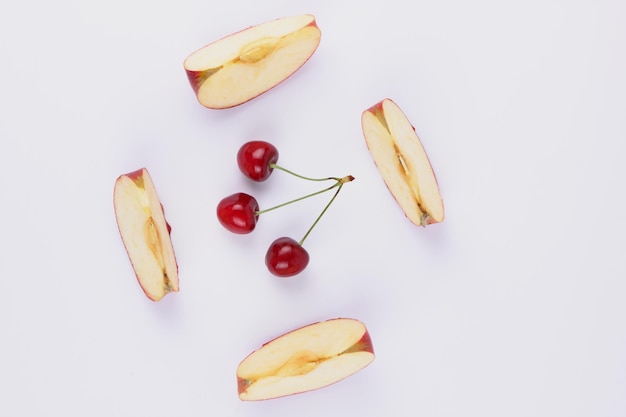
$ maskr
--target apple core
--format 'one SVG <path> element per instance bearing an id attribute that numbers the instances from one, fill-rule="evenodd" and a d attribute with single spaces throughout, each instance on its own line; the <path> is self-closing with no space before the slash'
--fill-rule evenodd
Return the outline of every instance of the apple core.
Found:
<path id="1" fill-rule="evenodd" d="M 276 371 L 275 375 L 284 377 L 289 376 L 295 376 L 304 375 L 310 372 L 320 363 L 326 359 L 320 357 L 320 356 L 309 350 L 305 350 L 296 353 L 284 364 Z"/>
<path id="2" fill-rule="evenodd" d="M 161 240 L 159 233 L 152 216 L 145 220 L 144 229 L 145 240 L 148 247 L 162 269 L 164 269 L 164 264 L 162 255 L 161 250 L 162 245 Z"/>
<path id="3" fill-rule="evenodd" d="M 263 37 L 249 43 L 242 48 L 239 55 L 239 61 L 246 63 L 255 63 L 263 59 L 271 53 L 273 52 L 281 38 L 279 37 Z"/>

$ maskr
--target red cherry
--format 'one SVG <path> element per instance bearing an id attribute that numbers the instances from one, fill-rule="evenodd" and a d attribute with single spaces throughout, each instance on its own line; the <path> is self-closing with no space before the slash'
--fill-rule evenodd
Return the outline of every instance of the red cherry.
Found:
<path id="1" fill-rule="evenodd" d="M 289 277 L 297 274 L 303 271 L 309 263 L 309 254 L 298 242 L 291 238 L 287 237 L 282 237 L 277 239 L 270 245 L 265 258 L 266 265 L 270 272 L 276 276 L 281 277 Z"/>
<path id="2" fill-rule="evenodd" d="M 239 168 L 244 175 L 254 181 L 261 182 L 266 180 L 271 174 L 274 169 L 269 165 L 276 163 L 279 155 L 276 147 L 268 142 L 262 141 L 250 141 L 241 146 L 237 154 L 237 161 Z"/>
<path id="3" fill-rule="evenodd" d="M 217 216 L 220 223 L 228 230 L 234 233 L 241 234 L 246 234 L 253 231 L 258 220 L 259 205 L 255 198 L 245 193 L 236 193 L 223 199 L 218 203 L 217 210 Z"/>

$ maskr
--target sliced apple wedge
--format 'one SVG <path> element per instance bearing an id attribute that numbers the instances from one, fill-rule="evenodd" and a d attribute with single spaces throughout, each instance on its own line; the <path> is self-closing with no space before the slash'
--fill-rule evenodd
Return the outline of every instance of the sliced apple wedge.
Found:
<path id="1" fill-rule="evenodd" d="M 238 393 L 241 400 L 247 401 L 266 400 L 318 389 L 339 381 L 361 370 L 374 360 L 374 350 L 369 334 L 364 324 L 357 320 L 346 318 L 338 318 L 308 325 L 292 331 L 270 341 L 244 359 L 237 368 Z"/>
<path id="2" fill-rule="evenodd" d="M 290 76 L 308 60 L 316 50 L 320 42 L 321 34 L 313 15 L 306 14 L 286 17 L 253 26 L 213 42 L 194 52 L 185 59 L 183 64 L 190 83 L 199 101 L 203 106 L 214 109 L 222 109 L 240 105 L 269 90 Z"/>
<path id="3" fill-rule="evenodd" d="M 160 301 L 167 293 L 179 291 L 178 268 L 170 236 L 170 228 L 165 218 L 163 208 L 147 169 L 142 168 L 135 171 L 119 176 L 115 182 L 114 191 L 114 210 L 119 231 L 137 279 L 146 296 L 153 301 Z"/>
<path id="4" fill-rule="evenodd" d="M 380 172 L 387 187 L 409 220 L 417 225 L 424 226 L 429 224 L 442 222 L 444 218 L 444 208 L 437 181 L 433 170 L 424 148 L 414 128 L 402 110 L 391 99 L 384 99 L 363 112 L 361 120 L 363 132 L 367 146 Z"/>

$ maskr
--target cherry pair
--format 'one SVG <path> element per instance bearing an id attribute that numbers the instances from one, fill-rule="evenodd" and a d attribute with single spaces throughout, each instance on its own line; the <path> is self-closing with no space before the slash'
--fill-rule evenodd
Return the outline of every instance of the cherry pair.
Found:
<path id="1" fill-rule="evenodd" d="M 354 180 L 352 176 L 343 177 L 313 178 L 305 177 L 283 168 L 276 164 L 279 155 L 276 146 L 264 141 L 250 141 L 241 146 L 237 154 L 237 162 L 240 170 L 245 176 L 254 181 L 259 182 L 267 180 L 275 169 L 281 170 L 302 179 L 313 181 L 334 181 L 333 185 L 317 192 L 298 198 L 268 209 L 260 210 L 257 200 L 251 195 L 244 193 L 236 193 L 222 199 L 217 206 L 217 216 L 220 223 L 228 230 L 234 233 L 241 234 L 251 233 L 255 228 L 260 215 L 284 206 L 322 193 L 337 188 L 335 194 L 301 240 L 297 241 L 289 237 L 280 237 L 271 244 L 266 254 L 265 261 L 267 267 L 272 274 L 281 277 L 290 277 L 303 271 L 309 263 L 309 254 L 303 247 L 303 242 L 337 195 L 343 184 Z"/>

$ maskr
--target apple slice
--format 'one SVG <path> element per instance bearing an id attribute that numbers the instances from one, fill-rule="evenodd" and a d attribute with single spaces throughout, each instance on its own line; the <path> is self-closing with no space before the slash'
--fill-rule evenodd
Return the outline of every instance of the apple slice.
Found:
<path id="1" fill-rule="evenodd" d="M 414 128 L 400 108 L 391 99 L 384 99 L 363 112 L 361 120 L 364 137 L 368 148 L 380 172 L 387 187 L 410 221 L 417 225 L 424 226 L 429 224 L 442 222 L 444 218 L 444 208 L 437 181 L 428 157 Z"/>
<path id="2" fill-rule="evenodd" d="M 316 50 L 320 42 L 321 34 L 313 15 L 307 14 L 282 18 L 253 26 L 213 42 L 194 52 L 185 59 L 183 64 L 190 83 L 201 105 L 209 108 L 222 109 L 237 106 L 269 90 L 290 76 L 308 60 Z"/>
<path id="3" fill-rule="evenodd" d="M 119 176 L 115 182 L 114 191 L 114 208 L 118 229 L 139 283 L 147 297 L 154 301 L 158 301 L 171 292 L 177 292 L 179 288 L 178 270 L 170 235 L 170 228 L 165 218 L 163 208 L 147 169 L 142 168 L 135 171 Z"/>
<path id="4" fill-rule="evenodd" d="M 357 320 L 346 318 L 337 318 L 308 325 L 292 331 L 270 341 L 244 359 L 237 368 L 238 393 L 241 400 L 252 401 L 276 398 L 321 388 L 339 381 L 361 370 L 374 360 L 373 346 L 368 332 L 364 324 Z"/>

